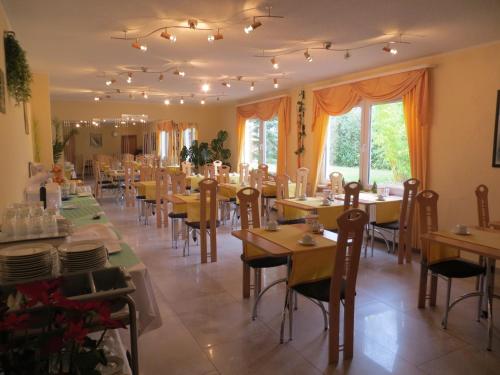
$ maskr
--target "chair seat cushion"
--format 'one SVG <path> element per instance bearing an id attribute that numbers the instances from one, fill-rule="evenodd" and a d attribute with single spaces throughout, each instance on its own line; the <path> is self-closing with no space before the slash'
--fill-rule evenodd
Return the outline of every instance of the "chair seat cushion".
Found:
<path id="1" fill-rule="evenodd" d="M 464 278 L 477 276 L 483 274 L 486 269 L 478 264 L 467 261 L 460 259 L 454 259 L 450 260 L 441 262 L 430 265 L 429 268 L 431 272 L 439 274 L 449 278 Z"/>
<path id="2" fill-rule="evenodd" d="M 375 226 L 378 227 L 386 229 L 397 230 L 399 230 L 399 221 L 393 221 L 395 222 L 381 223 L 374 223 Z"/>
<path id="3" fill-rule="evenodd" d="M 250 260 L 244 260 L 243 255 L 243 253 L 240 257 L 242 261 L 249 265 L 252 268 L 270 268 L 279 266 L 286 265 L 288 261 L 288 257 L 266 257 L 258 258 Z"/>
<path id="4" fill-rule="evenodd" d="M 149 204 L 156 204 L 156 199 L 145 199 L 145 202 Z M 163 203 L 163 199 L 162 198 L 161 203 Z"/>
<path id="5" fill-rule="evenodd" d="M 187 225 L 192 228 L 196 229 L 200 229 L 200 222 L 186 222 L 186 226 Z M 218 227 L 220 226 L 220 222 L 218 219 L 216 222 L 216 227 Z M 210 222 L 207 222 L 207 229 L 210 229 Z"/>
<path id="6" fill-rule="evenodd" d="M 237 201 L 237 198 L 235 197 L 231 197 L 230 199 L 229 197 L 229 202 L 233 203 Z"/>
<path id="7" fill-rule="evenodd" d="M 291 288 L 304 296 L 324 302 L 329 302 L 330 292 L 330 278 L 322 280 L 308 283 L 307 283 L 297 285 Z M 345 279 L 342 278 L 340 289 L 340 299 L 345 299 L 345 290 L 346 284 Z"/>
<path id="8" fill-rule="evenodd" d="M 102 184 L 101 187 L 103 189 L 118 189 L 119 187 L 119 185 L 117 184 L 110 183 L 108 184 Z"/>
<path id="9" fill-rule="evenodd" d="M 187 218 L 187 212 L 173 213 L 175 212 L 169 212 L 167 216 L 173 219 L 183 219 Z"/>
<path id="10" fill-rule="evenodd" d="M 300 224 L 302 224 L 306 222 L 304 218 L 301 218 L 297 219 L 288 219 L 290 220 L 283 219 L 279 219 L 277 220 L 278 224 L 283 225 Z"/>
<path id="11" fill-rule="evenodd" d="M 136 199 L 141 200 L 146 199 L 146 196 L 144 195 L 138 195 L 137 194 Z"/>

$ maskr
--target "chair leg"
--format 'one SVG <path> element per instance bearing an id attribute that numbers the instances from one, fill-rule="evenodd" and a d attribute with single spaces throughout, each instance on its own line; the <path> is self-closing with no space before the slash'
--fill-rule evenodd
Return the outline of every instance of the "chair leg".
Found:
<path id="1" fill-rule="evenodd" d="M 346 298 L 344 304 L 344 341 L 343 352 L 344 350 L 343 359 L 350 359 L 353 357 L 353 353 L 354 317 L 354 296 L 350 297 L 351 298 Z"/>
<path id="2" fill-rule="evenodd" d="M 393 234 L 392 249 L 392 253 L 395 254 L 396 254 L 396 232 L 398 231 L 394 230 L 393 229 Z"/>
<path id="3" fill-rule="evenodd" d="M 449 312 L 450 305 L 451 285 L 452 280 L 453 279 L 449 278 L 447 280 L 447 290 L 446 299 L 445 314 L 442 323 L 442 327 L 445 329 L 447 329 L 448 316 Z"/>
<path id="4" fill-rule="evenodd" d="M 280 330 L 280 343 L 283 343 L 284 341 L 284 327 L 286 319 L 287 307 L 288 309 L 289 291 L 287 286 L 287 290 L 285 294 L 285 301 L 282 313 L 282 318 Z"/>
<path id="5" fill-rule="evenodd" d="M 438 276 L 435 274 L 431 274 L 430 293 L 430 306 L 435 306 L 436 304 L 437 294 Z"/>
<path id="6" fill-rule="evenodd" d="M 294 303 L 294 299 L 296 295 L 296 293 L 290 287 L 289 292 L 290 293 L 289 300 L 289 309 L 288 307 L 289 313 L 289 340 L 292 341 L 293 339 L 293 317 Z"/>
<path id="7" fill-rule="evenodd" d="M 244 262 L 243 263 L 243 281 L 242 290 L 243 298 L 249 298 L 250 296 L 250 273 L 251 271 L 249 265 Z"/>
<path id="8" fill-rule="evenodd" d="M 483 300 L 484 290 L 484 275 L 481 275 L 479 279 L 479 286 L 478 291 L 481 293 L 478 300 L 477 318 L 477 322 L 480 322 L 481 315 L 482 309 Z"/>
<path id="9" fill-rule="evenodd" d="M 254 271 L 254 296 L 256 297 L 260 294 L 261 288 L 262 277 L 261 276 L 261 269 L 257 268 L 255 268 Z"/>
<path id="10" fill-rule="evenodd" d="M 375 227 L 372 223 L 372 233 L 370 237 L 371 247 L 371 253 L 373 257 L 374 245 L 374 237 L 375 231 Z M 365 248 L 365 259 L 367 255 Z M 370 225 L 369 223 L 368 225 Z"/>

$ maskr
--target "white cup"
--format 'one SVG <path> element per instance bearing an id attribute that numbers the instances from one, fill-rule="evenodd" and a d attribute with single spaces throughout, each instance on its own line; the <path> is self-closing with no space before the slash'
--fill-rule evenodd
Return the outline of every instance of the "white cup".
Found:
<path id="1" fill-rule="evenodd" d="M 462 224 L 457 224 L 455 227 L 455 229 L 456 233 L 463 234 L 467 234 L 468 232 L 468 227 L 466 225 Z"/>
<path id="2" fill-rule="evenodd" d="M 313 238 L 309 234 L 305 234 L 302 238 L 302 242 L 306 244 L 310 244 L 313 243 Z"/>

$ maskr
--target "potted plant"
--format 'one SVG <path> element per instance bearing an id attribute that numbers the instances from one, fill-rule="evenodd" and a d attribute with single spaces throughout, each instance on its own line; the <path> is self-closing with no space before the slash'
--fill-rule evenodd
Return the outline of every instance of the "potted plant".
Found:
<path id="1" fill-rule="evenodd" d="M 221 130 L 217 133 L 217 137 L 211 141 L 212 161 L 216 160 L 220 160 L 225 165 L 230 165 L 229 160 L 231 156 L 231 152 L 228 148 L 224 148 L 224 143 L 228 138 L 228 131 Z"/>
<path id="2" fill-rule="evenodd" d="M 61 138 L 61 133 L 62 127 L 60 121 L 56 119 L 53 120 L 53 125 L 55 129 L 55 135 L 53 143 L 53 160 L 54 164 L 57 164 L 62 155 L 63 152 L 66 145 L 72 137 L 79 133 L 76 128 L 71 129 L 69 133 L 62 137 Z"/>
<path id="3" fill-rule="evenodd" d="M 4 35 L 4 43 L 6 66 L 6 73 L 7 87 L 10 94 L 15 100 L 17 104 L 24 102 L 28 102 L 31 96 L 31 87 L 32 75 L 28 64 L 26 58 L 25 52 L 16 40 L 14 32 L 6 32 Z"/>

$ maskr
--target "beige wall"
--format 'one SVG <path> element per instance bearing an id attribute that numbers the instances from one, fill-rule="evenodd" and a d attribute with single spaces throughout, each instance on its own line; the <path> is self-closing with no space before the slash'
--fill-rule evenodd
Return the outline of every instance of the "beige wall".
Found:
<path id="1" fill-rule="evenodd" d="M 2 72 L 4 80 L 4 87 L 6 98 L 6 113 L 0 113 L 0 176 L 4 179 L 0 185 L 0 222 L 3 210 L 7 204 L 17 201 L 21 201 L 23 196 L 23 192 L 28 175 L 28 163 L 32 158 L 32 136 L 25 133 L 24 117 L 24 113 L 22 104 L 17 106 L 14 101 L 9 95 L 7 91 L 5 73 L 5 60 L 3 43 L 0 43 L 0 68 Z M 11 30 L 1 2 L 0 4 L 0 22 L 1 36 L 4 30 Z"/>
<path id="2" fill-rule="evenodd" d="M 94 118 L 117 118 L 124 114 L 147 114 L 150 120 L 166 120 L 194 122 L 199 125 L 199 141 L 209 141 L 214 138 L 219 130 L 232 128 L 234 121 L 234 105 L 228 104 L 222 105 L 210 105 L 186 104 L 182 105 L 174 104 L 167 106 L 161 104 L 129 103 L 105 101 L 97 102 L 71 101 L 61 101 L 53 100 L 52 105 L 52 118 L 57 118 L 61 120 L 90 120 Z M 120 152 L 120 137 L 111 138 L 111 133 L 114 129 L 111 125 L 108 130 L 103 130 L 103 148 L 99 150 L 77 147 L 77 154 L 81 153 L 78 149 L 82 150 L 86 155 L 94 153 L 95 151 L 110 154 Z M 88 131 L 82 130 L 77 144 L 81 145 L 88 144 Z M 123 127 L 124 134 L 129 134 L 132 130 Z M 142 144 L 142 138 L 138 136 L 138 145 Z M 234 139 L 229 139 L 236 144 Z"/>
<path id="3" fill-rule="evenodd" d="M 34 124 L 34 131 L 36 131 L 36 146 L 41 163 L 48 169 L 52 167 L 53 163 L 52 140 L 52 132 L 51 113 L 49 87 L 49 78 L 47 74 L 39 73 L 33 73 L 32 92 L 32 98 L 30 102 L 32 123 Z"/>
<path id="4" fill-rule="evenodd" d="M 299 91 L 304 88 L 306 96 L 306 121 L 307 133 L 311 133 L 312 115 L 312 90 L 326 85 L 369 77 L 378 74 L 425 65 L 432 65 L 431 74 L 432 106 L 433 110 L 430 151 L 430 187 L 440 194 L 439 212 L 440 224 L 444 227 L 450 227 L 460 222 L 473 224 L 477 222 L 474 191 L 478 184 L 483 183 L 490 187 L 490 208 L 492 219 L 500 220 L 500 168 L 491 168 L 497 90 L 500 90 L 500 42 L 453 52 L 419 59 L 381 68 L 333 78 L 329 80 L 309 84 L 279 93 L 290 95 L 292 104 L 290 143 L 287 151 L 288 163 L 288 173 L 294 176 L 298 158 L 293 154 L 296 147 L 296 105 Z M 311 165 L 312 138 L 306 136 L 304 162 L 305 167 Z M 235 117 L 230 132 L 231 139 L 236 139 Z"/>

